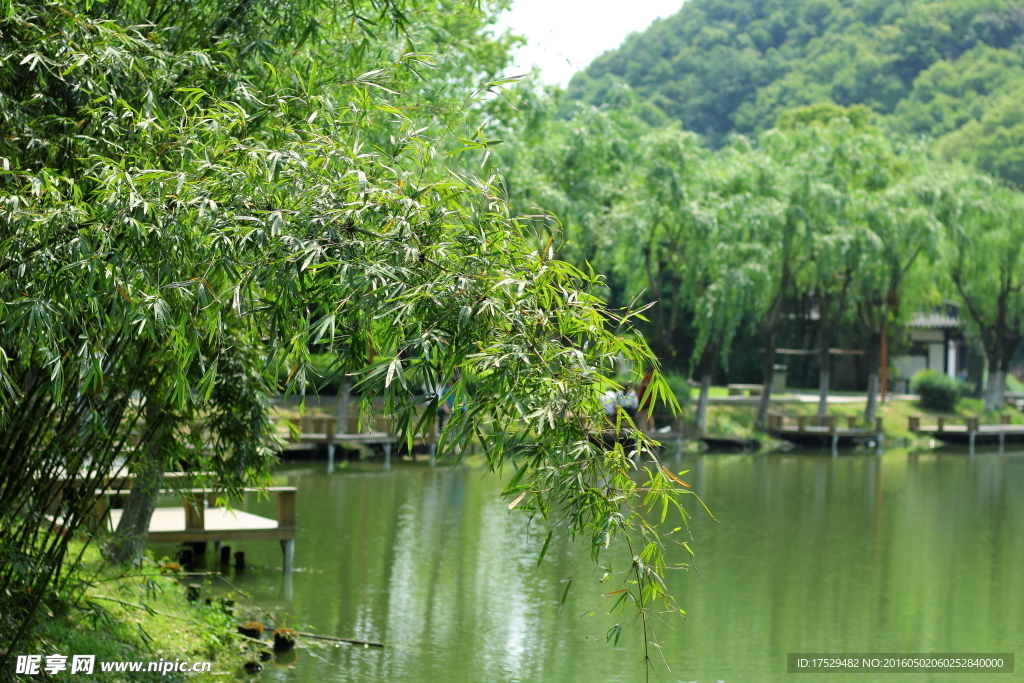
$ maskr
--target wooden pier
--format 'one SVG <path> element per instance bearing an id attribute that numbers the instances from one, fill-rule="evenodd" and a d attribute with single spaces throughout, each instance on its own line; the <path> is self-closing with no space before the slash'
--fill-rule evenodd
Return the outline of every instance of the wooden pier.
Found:
<path id="1" fill-rule="evenodd" d="M 761 447 L 761 443 L 758 439 L 751 437 L 719 436 L 702 436 L 697 439 L 702 442 L 711 450 L 715 451 L 738 452 L 747 452 L 758 451 Z"/>
<path id="2" fill-rule="evenodd" d="M 385 468 L 390 468 L 393 447 L 400 442 L 400 437 L 390 433 L 390 420 L 379 419 L 376 426 L 385 428 L 358 433 L 348 433 L 340 434 L 336 432 L 336 418 L 325 416 L 304 416 L 298 422 L 287 420 L 291 425 L 285 438 L 289 443 L 299 447 L 312 444 L 319 445 L 326 445 L 328 456 L 328 472 L 333 472 L 336 448 L 340 444 L 365 445 L 382 445 L 385 457 Z M 413 445 L 428 445 L 430 453 L 430 463 L 433 467 L 436 462 L 436 451 L 438 436 L 435 423 L 428 435 L 419 435 L 413 439 Z"/>
<path id="3" fill-rule="evenodd" d="M 289 574 L 293 568 L 296 531 L 296 487 L 268 487 L 264 489 L 247 488 L 243 491 L 263 491 L 276 494 L 277 508 L 276 520 L 241 511 L 222 507 L 207 507 L 207 501 L 212 505 L 223 492 L 213 489 L 189 489 L 179 492 L 186 494 L 183 507 L 158 507 L 153 511 L 146 542 L 197 543 L 213 542 L 217 547 L 223 541 L 278 540 L 282 546 L 284 571 Z M 109 530 L 117 529 L 123 510 L 110 508 L 111 498 L 130 494 L 130 489 L 106 489 L 95 492 L 100 500 L 94 514 L 108 519 Z M 180 493 L 174 490 L 161 490 L 161 493 Z"/>
<path id="4" fill-rule="evenodd" d="M 918 434 L 933 437 L 946 443 L 968 446 L 972 456 L 976 444 L 998 444 L 1000 452 L 1004 452 L 1006 442 L 1024 442 L 1024 425 L 1011 425 L 1009 415 L 1000 416 L 1000 424 L 981 424 L 980 418 L 955 415 L 923 416 L 909 416 L 909 431 Z M 934 424 L 924 424 L 925 420 L 934 420 Z"/>
<path id="5" fill-rule="evenodd" d="M 838 455 L 838 448 L 851 446 L 856 440 L 871 440 L 875 442 L 876 452 L 882 454 L 883 426 L 881 418 L 877 418 L 873 427 L 857 426 L 858 417 L 829 415 L 821 418 L 805 416 L 789 416 L 778 413 L 771 413 L 768 420 L 768 431 L 772 436 L 803 445 L 830 446 L 833 457 Z M 840 419 L 846 422 L 846 426 L 840 426 Z"/>

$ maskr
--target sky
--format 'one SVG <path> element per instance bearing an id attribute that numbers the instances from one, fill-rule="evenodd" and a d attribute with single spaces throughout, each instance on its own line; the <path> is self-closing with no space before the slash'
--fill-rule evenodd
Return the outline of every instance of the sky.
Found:
<path id="1" fill-rule="evenodd" d="M 534 64 L 540 67 L 544 82 L 565 86 L 575 72 L 584 68 L 595 58 L 607 50 L 618 47 L 629 33 L 643 30 L 657 18 L 669 16 L 682 7 L 682 0 L 513 0 L 512 9 L 503 15 L 497 26 L 499 32 L 508 28 L 528 39 L 529 44 L 519 50 L 516 61 L 517 73 L 527 73 Z"/>

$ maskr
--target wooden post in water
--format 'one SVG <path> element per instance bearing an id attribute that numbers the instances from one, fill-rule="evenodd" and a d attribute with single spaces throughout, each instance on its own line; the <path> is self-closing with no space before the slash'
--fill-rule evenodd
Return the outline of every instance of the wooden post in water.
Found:
<path id="1" fill-rule="evenodd" d="M 966 418 L 966 427 L 969 434 L 969 456 L 975 456 L 975 446 L 976 434 L 978 430 L 979 420 L 980 419 L 976 418 Z"/>
<path id="2" fill-rule="evenodd" d="M 295 528 L 297 523 L 296 490 L 277 491 L 277 520 L 279 528 Z M 293 569 L 295 540 L 293 538 L 280 540 L 283 554 L 283 568 L 286 575 L 290 575 Z"/>
<path id="3" fill-rule="evenodd" d="M 876 454 L 880 456 L 883 454 L 884 425 L 883 418 L 879 417 L 876 420 L 875 428 L 876 436 Z"/>
<path id="4" fill-rule="evenodd" d="M 297 515 L 296 506 L 296 491 L 292 490 L 279 491 L 277 493 L 277 522 L 279 528 L 295 528 Z"/>
<path id="5" fill-rule="evenodd" d="M 880 385 L 879 390 L 881 403 L 885 403 L 887 391 L 887 374 L 888 358 L 887 335 L 887 311 L 883 320 L 881 338 L 880 369 L 879 367 Z"/>
<path id="6" fill-rule="evenodd" d="M 328 453 L 328 466 L 327 471 L 329 475 L 334 472 L 335 446 L 334 442 L 335 428 L 336 423 L 334 419 L 328 418 L 325 422 L 326 437 Z"/>
<path id="7" fill-rule="evenodd" d="M 205 492 L 191 492 L 185 496 L 185 530 L 201 530 L 205 529 Z"/>
<path id="8" fill-rule="evenodd" d="M 826 425 L 831 435 L 831 453 L 833 457 L 838 457 L 838 442 L 839 436 L 837 432 L 837 425 L 838 417 L 834 415 L 828 415 L 825 417 Z"/>
<path id="9" fill-rule="evenodd" d="M 438 442 L 438 419 L 436 415 L 431 422 L 429 430 L 429 443 L 430 465 L 433 468 L 436 464 L 436 453 Z"/>
<path id="10" fill-rule="evenodd" d="M 286 575 L 290 574 L 293 570 L 294 558 L 295 539 L 285 539 L 280 541 L 283 554 L 283 569 Z"/>

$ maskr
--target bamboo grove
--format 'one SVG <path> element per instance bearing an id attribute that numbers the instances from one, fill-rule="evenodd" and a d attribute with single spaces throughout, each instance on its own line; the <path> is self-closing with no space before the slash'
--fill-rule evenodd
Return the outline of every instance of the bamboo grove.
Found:
<path id="1" fill-rule="evenodd" d="M 657 359 L 633 330 L 634 311 L 612 312 L 594 293 L 600 279 L 536 247 L 512 213 L 489 169 L 490 142 L 478 132 L 513 39 L 487 31 L 497 6 L 441 2 L 427 8 L 393 2 L 87 0 L 4 4 L 0 9 L 0 237 L 3 241 L 0 322 L 0 525 L 0 628 L 2 668 L 42 615 L 65 610 L 71 534 L 87 535 L 91 495 L 113 471 L 132 472 L 138 482 L 114 540 L 101 539 L 112 562 L 136 562 L 162 472 L 172 467 L 195 473 L 181 485 L 212 484 L 226 491 L 266 482 L 278 447 L 268 399 L 279 390 L 302 393 L 312 380 L 311 348 L 330 349 L 345 359 L 363 389 L 365 411 L 376 394 L 405 434 L 436 412 L 439 395 L 424 395 L 419 387 L 447 385 L 462 407 L 444 429 L 441 450 L 457 454 L 471 441 L 483 448 L 492 469 L 512 474 L 507 492 L 523 511 L 580 540 L 626 589 L 621 598 L 648 633 L 655 610 L 677 611 L 665 588 L 662 524 L 669 509 L 686 521 L 677 477 L 656 463 L 639 472 L 622 445 L 604 446 L 599 391 L 619 358 L 656 367 Z M 649 398 L 675 404 L 665 382 L 656 375 Z"/>

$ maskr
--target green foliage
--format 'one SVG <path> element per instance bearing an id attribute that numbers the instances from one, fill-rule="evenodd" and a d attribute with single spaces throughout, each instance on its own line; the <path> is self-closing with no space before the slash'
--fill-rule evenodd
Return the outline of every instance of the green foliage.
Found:
<path id="1" fill-rule="evenodd" d="M 907 144 L 871 123 L 868 109 L 821 104 L 786 112 L 779 125 L 754 140 L 735 136 L 717 150 L 709 150 L 699 136 L 671 125 L 645 132 L 636 102 L 624 97 L 618 105 L 598 108 L 578 105 L 566 119 L 551 116 L 555 108 L 532 91 L 530 104 L 546 112 L 548 123 L 529 122 L 555 134 L 539 138 L 510 131 L 511 148 L 504 153 L 512 202 L 538 216 L 543 209 L 563 219 L 564 230 L 552 247 L 578 262 L 583 260 L 607 277 L 611 298 L 645 305 L 646 328 L 661 359 L 708 377 L 718 367 L 726 368 L 737 335 L 760 333 L 763 348 L 773 348 L 795 306 L 816 307 L 823 326 L 820 341 L 828 348 L 838 325 L 856 326 L 874 353 L 868 360 L 875 368 L 881 336 L 888 320 L 898 321 L 928 305 L 936 291 L 916 272 L 937 256 L 941 228 L 931 203 L 933 161 L 922 144 Z M 586 149 L 600 153 L 575 157 L 572 164 L 550 164 L 550 154 L 567 137 L 587 141 Z M 562 182 L 558 195 L 546 191 Z"/>
<path id="2" fill-rule="evenodd" d="M 980 343 L 987 357 L 990 380 L 987 406 L 990 411 L 1002 406 L 1002 389 L 995 387 L 1010 369 L 1014 354 L 1024 337 L 1024 232 L 1020 217 L 1024 204 L 1024 197 L 1019 193 L 998 185 L 989 178 L 955 166 L 938 177 L 928 196 L 934 212 L 945 227 L 946 239 L 942 241 L 942 277 L 964 305 L 967 331 Z"/>
<path id="3" fill-rule="evenodd" d="M 655 509 L 683 512 L 675 479 L 657 464 L 640 474 L 623 447 L 603 448 L 599 386 L 621 358 L 656 368 L 657 360 L 632 328 L 636 314 L 610 312 L 593 293 L 600 281 L 536 246 L 510 211 L 488 166 L 493 141 L 482 134 L 480 92 L 503 87 L 488 80 L 506 64 L 509 39 L 488 34 L 494 6 L 477 3 L 320 2 L 100 3 L 71 1 L 18 4 L 0 26 L 0 115 L 8 126 L 0 142 L 0 233 L 5 259 L 0 266 L 0 454 L 0 520 L 4 529 L 0 575 L 0 666 L 38 622 L 42 603 L 64 586 L 68 534 L 55 533 L 53 516 L 74 531 L 89 517 L 91 495 L 53 495 L 71 477 L 86 493 L 103 487 L 111 472 L 157 457 L 152 466 L 215 472 L 209 484 L 228 490 L 266 481 L 276 447 L 268 400 L 283 366 L 287 391 L 300 393 L 320 379 L 314 353 L 336 354 L 357 377 L 365 412 L 376 395 L 408 438 L 436 414 L 440 396 L 421 393 L 422 386 L 449 386 L 460 406 L 441 435 L 442 454 L 481 444 L 492 470 L 517 472 L 507 494 L 527 496 L 520 509 L 559 520 L 599 558 L 612 541 L 625 541 L 637 559 L 622 575 L 637 617 L 649 626 L 657 601 L 673 612 L 662 578 L 667 570 Z M 671 390 L 657 374 L 650 385 L 655 399 L 675 407 Z"/>
<path id="4" fill-rule="evenodd" d="M 989 173 L 1006 179 L 1018 185 L 1024 185 L 1024 123 L 1019 104 L 1024 96 L 1024 84 L 1016 84 L 1015 88 L 994 99 L 978 119 L 970 120 L 960 128 L 940 138 L 936 143 L 937 150 L 948 159 L 962 161 L 975 165 Z"/>
<path id="5" fill-rule="evenodd" d="M 547 244 L 578 263 L 584 262 L 606 276 L 609 299 L 645 306 L 645 326 L 661 359 L 679 366 L 680 355 L 704 377 L 727 365 L 734 338 L 757 330 L 763 337 L 761 348 L 774 348 L 778 334 L 793 334 L 786 316 L 805 316 L 811 307 L 818 309 L 819 342 L 827 349 L 842 329 L 868 352 L 869 386 L 877 385 L 882 337 L 889 324 L 902 325 L 913 315 L 951 297 L 962 302 L 970 335 L 985 345 L 992 367 L 1005 367 L 1016 343 L 1022 308 L 1018 278 L 1021 239 L 1008 217 L 1019 213 L 1020 194 L 980 172 L 941 163 L 921 141 L 907 141 L 874 124 L 868 108 L 821 103 L 784 112 L 777 126 L 753 140 L 735 135 L 715 151 L 707 148 L 700 137 L 673 126 L 645 130 L 638 102 L 623 94 L 614 106 L 587 107 L 577 103 L 567 118 L 554 116 L 557 101 L 529 91 L 529 130 L 549 130 L 551 137 L 509 134 L 510 148 L 504 155 L 512 203 L 554 224 L 563 216 L 565 229 Z M 550 152 L 570 136 L 598 154 L 560 157 L 573 163 L 550 163 Z M 546 189 L 562 182 L 556 201 L 546 204 Z M 870 400 L 866 413 L 870 418 L 877 406 Z M 979 49 L 972 57 L 993 55 Z"/>
<path id="6" fill-rule="evenodd" d="M 186 588 L 174 571 L 160 571 L 161 563 L 147 557 L 141 566 L 126 572 L 106 566 L 94 549 L 88 549 L 79 567 L 72 570 L 67 591 L 46 606 L 54 616 L 38 631 L 36 643 L 28 648 L 42 654 L 95 654 L 96 662 L 91 679 L 105 683 L 126 681 L 189 680 L 215 680 L 212 672 L 239 670 L 243 662 L 257 658 L 257 648 L 236 636 L 236 620 L 217 603 L 206 605 L 205 601 L 189 602 L 186 597 Z M 146 672 L 130 674 L 101 671 L 100 662 L 123 661 L 156 661 L 162 658 L 212 662 L 211 673 L 197 676 L 174 672 Z M 74 543 L 72 551 L 81 552 L 81 543 Z"/>
<path id="7" fill-rule="evenodd" d="M 687 376 L 674 372 L 669 372 L 665 374 L 665 380 L 680 406 L 685 406 L 690 402 L 691 388 Z"/>
<path id="8" fill-rule="evenodd" d="M 916 373 L 911 380 L 911 390 L 920 396 L 920 403 L 923 408 L 947 413 L 955 411 L 957 401 L 961 394 L 961 388 L 956 380 L 944 374 L 931 370 L 927 370 Z"/>
<path id="9" fill-rule="evenodd" d="M 862 105 L 854 105 L 850 107 L 842 107 L 829 102 L 825 102 L 803 107 L 798 107 L 781 112 L 776 121 L 775 128 L 782 130 L 790 130 L 800 126 L 815 125 L 827 125 L 831 122 L 838 119 L 846 119 L 854 129 L 863 129 L 870 121 L 872 113 L 870 109 Z"/>
<path id="10" fill-rule="evenodd" d="M 773 126 L 788 127 L 794 114 L 779 118 L 786 110 L 806 105 L 818 107 L 863 105 L 855 125 L 870 111 L 898 131 L 934 137 L 950 136 L 938 145 L 945 156 L 977 163 L 982 169 L 1018 183 L 1024 182 L 1020 156 L 1024 145 L 1014 112 L 1024 81 L 1020 51 L 1024 28 L 1024 12 L 1018 2 L 979 0 L 914 0 L 904 3 L 811 0 L 756 2 L 749 0 L 693 0 L 673 15 L 628 38 L 620 48 L 607 52 L 574 77 L 568 92 L 575 99 L 601 105 L 616 85 L 627 84 L 633 88 L 652 126 L 667 116 L 719 145 L 732 133 L 756 134 Z"/>

